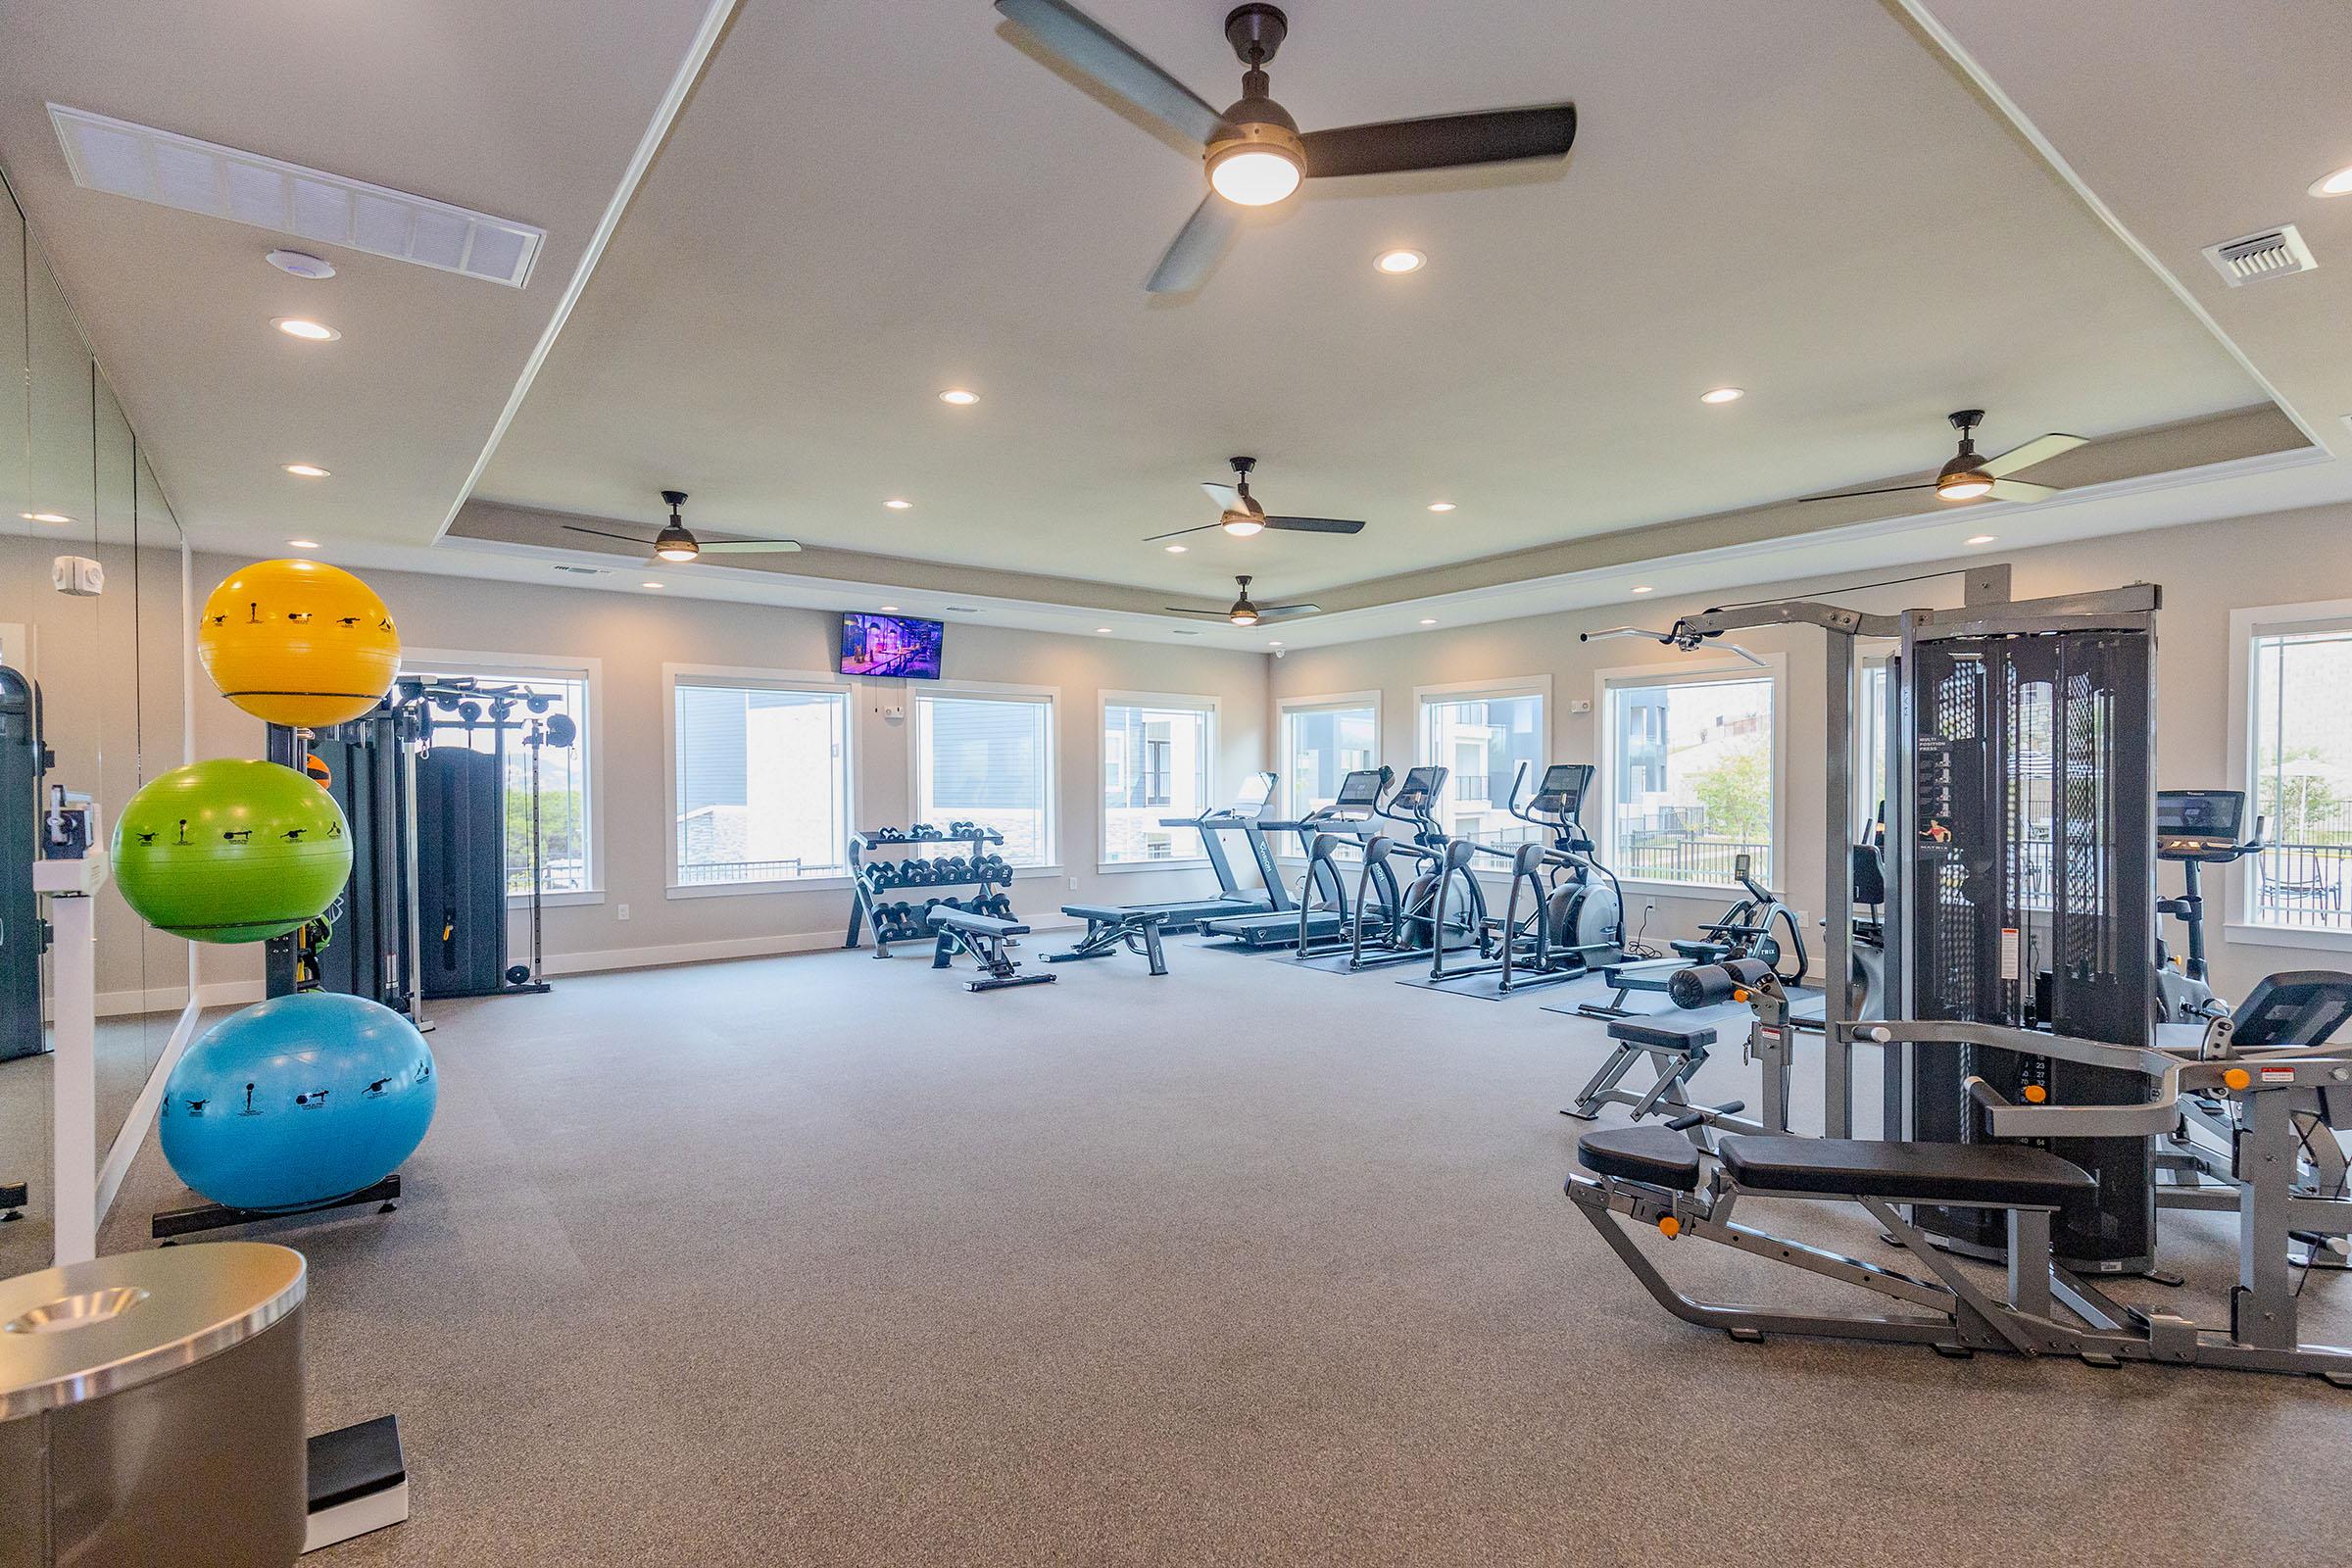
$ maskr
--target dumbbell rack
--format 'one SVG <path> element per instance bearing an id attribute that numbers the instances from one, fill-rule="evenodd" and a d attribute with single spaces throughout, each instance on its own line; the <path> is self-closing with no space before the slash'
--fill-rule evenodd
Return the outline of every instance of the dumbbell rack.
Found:
<path id="1" fill-rule="evenodd" d="M 1008 890 L 1011 884 L 1010 870 L 918 884 L 906 884 L 875 890 L 864 874 L 866 853 L 881 854 L 912 846 L 960 843 L 970 846 L 969 858 L 976 861 L 987 846 L 1004 844 L 1003 834 L 989 829 L 975 829 L 966 832 L 934 834 L 921 837 L 879 838 L 870 832 L 854 832 L 849 839 L 849 863 L 853 896 L 844 949 L 859 947 L 861 926 L 868 930 L 876 958 L 888 958 L 890 940 L 876 908 L 877 902 L 889 902 L 884 895 L 951 887 L 987 887 L 1001 883 Z"/>

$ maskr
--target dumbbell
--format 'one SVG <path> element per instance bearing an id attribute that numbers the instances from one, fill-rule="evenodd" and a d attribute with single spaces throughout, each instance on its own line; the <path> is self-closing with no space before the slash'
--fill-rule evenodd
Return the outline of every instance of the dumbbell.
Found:
<path id="1" fill-rule="evenodd" d="M 997 918 L 1007 919 L 1012 918 L 1012 908 L 1008 895 L 1003 892 L 992 896 L 990 913 Z"/>
<path id="2" fill-rule="evenodd" d="M 955 880 L 968 879 L 976 875 L 976 867 L 960 855 L 948 858 L 947 866 L 950 879 Z"/>
<path id="3" fill-rule="evenodd" d="M 937 831 L 932 824 L 918 821 L 912 824 L 909 830 L 910 839 L 920 840 L 933 838 L 937 837 Z"/>

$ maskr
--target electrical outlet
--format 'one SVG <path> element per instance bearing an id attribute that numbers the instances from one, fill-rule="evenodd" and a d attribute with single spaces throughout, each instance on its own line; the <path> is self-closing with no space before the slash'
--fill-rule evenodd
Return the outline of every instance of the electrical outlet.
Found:
<path id="1" fill-rule="evenodd" d="M 1572 715 L 1587 715 L 1592 712 L 1592 702 L 1589 699 L 1576 699 L 1571 701 L 1569 710 Z"/>
<path id="2" fill-rule="evenodd" d="M 1074 877 L 1068 878 L 1069 884 L 1069 890 L 1073 893 L 1078 892 L 1078 880 Z"/>
<path id="3" fill-rule="evenodd" d="M 630 919 L 630 906 L 625 903 L 621 903 L 616 906 L 616 919 L 620 921 L 626 921 Z"/>

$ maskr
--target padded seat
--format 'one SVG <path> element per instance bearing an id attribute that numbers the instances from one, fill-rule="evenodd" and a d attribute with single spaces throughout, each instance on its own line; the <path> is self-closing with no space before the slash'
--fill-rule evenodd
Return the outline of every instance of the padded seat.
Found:
<path id="1" fill-rule="evenodd" d="M 1610 1039 L 1644 1049 L 1687 1053 L 1704 1050 L 1718 1042 L 1717 1030 L 1712 1024 L 1682 1020 L 1664 1014 L 1615 1020 L 1608 1025 L 1607 1034 Z"/>
<path id="2" fill-rule="evenodd" d="M 1668 945 L 1678 955 L 1696 963 L 1719 963 L 1732 956 L 1736 950 L 1726 943 L 1692 940 L 1671 940 Z"/>
<path id="3" fill-rule="evenodd" d="M 928 913 L 929 923 L 935 928 L 948 928 L 972 934 L 1004 937 L 1030 934 L 1030 927 L 1017 921 L 978 914 L 974 912 L 943 906 L 934 906 Z"/>
<path id="4" fill-rule="evenodd" d="M 1166 909 L 1106 905 L 1068 904 L 1061 906 L 1062 913 L 1100 923 L 1139 926 L 1163 922 L 1169 913 Z M 1247 910 L 1235 910 L 1236 913 L 1250 913 Z"/>
<path id="5" fill-rule="evenodd" d="M 1700 1175 L 1699 1152 L 1688 1138 L 1663 1126 L 1641 1125 L 1591 1132 L 1579 1140 L 1578 1158 L 1581 1165 L 1602 1176 L 1620 1178 L 1684 1192 L 1694 1192 Z"/>
<path id="6" fill-rule="evenodd" d="M 2095 1180 L 2080 1167 L 2045 1151 L 2021 1146 L 1817 1139 L 1784 1136 L 1740 1136 L 1723 1139 L 1718 1153 L 1739 1187 L 1756 1194 L 1784 1193 L 1883 1199 L 1972 1205 L 2053 1206 L 2095 1188 Z"/>

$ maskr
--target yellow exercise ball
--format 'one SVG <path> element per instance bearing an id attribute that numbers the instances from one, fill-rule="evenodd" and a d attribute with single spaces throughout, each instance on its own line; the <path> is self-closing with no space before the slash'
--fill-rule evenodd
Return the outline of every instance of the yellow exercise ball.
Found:
<path id="1" fill-rule="evenodd" d="M 392 686 L 402 651 L 396 627 L 382 600 L 356 575 L 317 561 L 289 559 L 259 562 L 228 576 L 207 598 L 198 632 L 198 652 L 207 673 L 229 702 L 269 722 L 297 728 L 338 724 L 369 711 Z"/>

